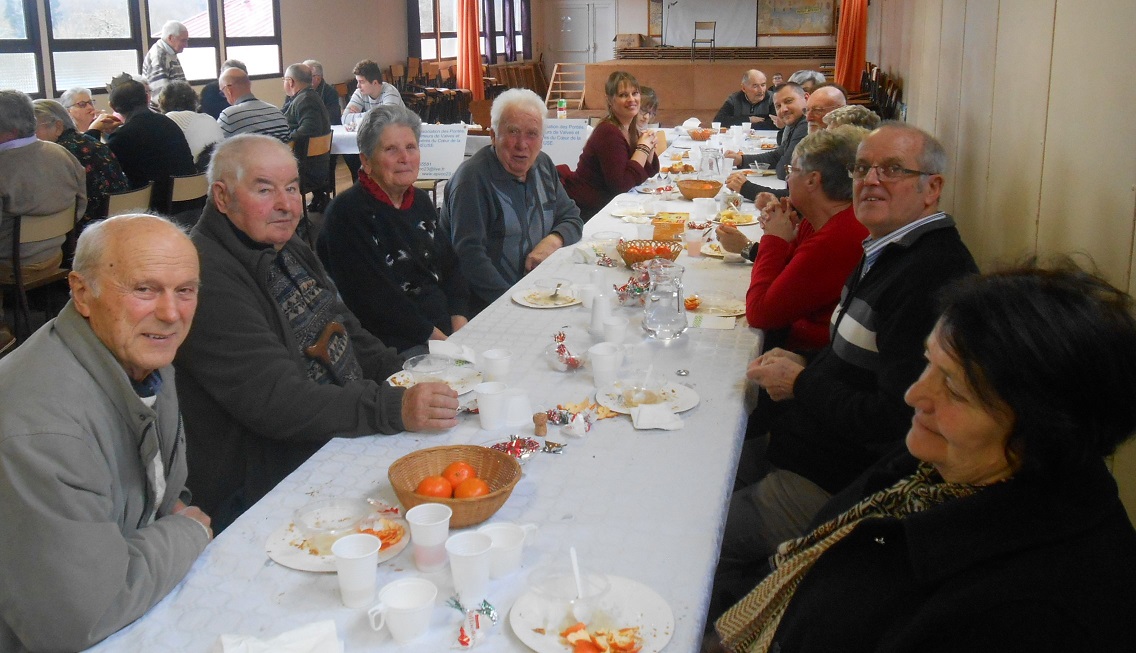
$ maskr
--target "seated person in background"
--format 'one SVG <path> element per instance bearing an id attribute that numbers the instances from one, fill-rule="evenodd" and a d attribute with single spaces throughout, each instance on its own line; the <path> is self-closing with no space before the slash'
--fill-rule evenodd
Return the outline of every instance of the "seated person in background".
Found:
<path id="1" fill-rule="evenodd" d="M 826 114 L 823 119 L 826 128 L 830 129 L 842 125 L 852 125 L 864 128 L 870 131 L 875 129 L 881 124 L 881 118 L 874 112 L 861 105 L 849 105 L 836 108 Z"/>
<path id="2" fill-rule="evenodd" d="M 790 82 L 781 86 L 773 97 L 778 114 L 785 125 L 785 134 L 777 148 L 769 151 L 751 155 L 740 152 L 726 151 L 725 156 L 734 158 L 735 164 L 738 169 L 748 168 L 752 163 L 767 163 L 775 169 L 778 179 L 785 179 L 786 175 L 785 167 L 791 162 L 793 151 L 799 141 L 808 134 L 808 123 L 805 117 L 805 108 L 809 95 L 798 85 Z"/>
<path id="3" fill-rule="evenodd" d="M 714 623 L 721 650 L 736 651 L 1131 651 L 1136 637 L 1136 536 L 1104 459 L 1136 431 L 1136 332 L 1132 299 L 1099 279 L 1074 270 L 1048 271 L 1026 269 L 970 279 L 950 290 L 943 313 L 925 344 L 926 368 L 904 396 L 914 412 L 903 446 L 886 457 L 825 506 L 808 535 L 782 543 L 771 562 L 773 573 Z"/>
<path id="4" fill-rule="evenodd" d="M 116 156 L 133 190 L 153 182 L 151 206 L 165 210 L 171 191 L 171 175 L 191 175 L 197 173 L 192 155 L 183 132 L 173 120 L 149 109 L 145 89 L 140 82 L 129 80 L 117 84 L 110 93 L 110 105 L 124 117 L 124 124 L 107 137 L 107 144 Z"/>
<path id="5" fill-rule="evenodd" d="M 270 137 L 249 134 L 228 139 L 216 148 L 209 170 L 210 199 L 191 235 L 201 257 L 203 289 L 194 328 L 176 359 L 181 403 L 186 425 L 190 483 L 195 499 L 213 516 L 220 531 L 331 438 L 443 429 L 456 425 L 457 394 L 443 383 L 424 383 L 405 390 L 382 382 L 401 367 L 403 358 L 365 330 L 338 298 L 337 290 L 307 244 L 294 235 L 302 212 L 296 160 L 287 146 Z"/>
<path id="6" fill-rule="evenodd" d="M 767 92 L 767 83 L 766 76 L 760 70 L 752 69 L 744 73 L 741 80 L 741 89 L 728 97 L 713 119 L 724 127 L 739 125 L 746 125 L 754 129 L 772 129 L 770 114 L 774 113 L 773 94 Z"/>
<path id="7" fill-rule="evenodd" d="M 311 69 L 312 77 L 311 88 L 316 91 L 326 108 L 331 125 L 342 125 L 340 99 L 338 92 L 334 86 L 325 81 L 323 65 L 318 60 L 310 59 L 302 62 Z M 312 191 L 313 198 L 308 207 L 309 213 L 314 212 L 322 213 L 326 207 L 329 199 L 327 190 L 318 189 Z M 337 156 L 333 154 L 328 157 L 328 179 L 334 182 Z M 293 97 L 289 96 L 285 101 L 285 113 Z"/>
<path id="8" fill-rule="evenodd" d="M 388 105 L 405 106 L 400 92 L 396 87 L 384 81 L 381 69 L 373 60 L 362 60 L 354 67 L 353 72 L 357 85 L 341 115 L 342 124 L 350 127 L 356 124 L 366 112 L 377 106 Z M 350 172 L 353 182 L 357 180 L 360 163 L 358 155 L 344 155 L 344 160 Z"/>
<path id="9" fill-rule="evenodd" d="M 335 281 L 345 304 L 369 332 L 407 355 L 427 353 L 427 340 L 443 340 L 467 323 L 469 292 L 447 234 L 438 228 L 437 212 L 426 191 L 412 187 L 419 174 L 420 154 L 418 146 L 421 118 L 403 106 L 380 106 L 366 113 L 356 132 L 362 166 L 358 182 L 331 201 L 316 249 L 331 278 Z"/>
<path id="10" fill-rule="evenodd" d="M 824 117 L 830 112 L 847 104 L 846 94 L 840 86 L 833 84 L 825 84 L 818 87 L 809 94 L 805 107 L 805 114 L 810 134 L 825 129 Z"/>
<path id="11" fill-rule="evenodd" d="M 183 132 L 198 171 L 205 171 L 214 145 L 224 140 L 225 135 L 215 119 L 203 113 L 198 113 L 198 98 L 192 87 L 186 81 L 170 81 L 159 93 L 158 104 L 163 114 L 175 122 Z"/>
<path id="12" fill-rule="evenodd" d="M 579 210 L 563 189 L 555 167 L 548 155 L 541 152 L 543 141 L 543 122 L 547 109 L 539 96 L 527 89 L 509 89 L 494 99 L 491 110 L 493 142 L 463 162 L 445 187 L 440 223 L 458 256 L 463 274 L 471 287 L 471 313 L 475 314 L 492 302 L 559 248 L 579 241 L 583 229 Z"/>
<path id="13" fill-rule="evenodd" d="M 746 299 L 746 316 L 751 327 L 765 329 L 764 349 L 768 350 L 780 346 L 799 352 L 816 351 L 828 344 L 830 320 L 845 280 L 856 266 L 863 252 L 862 243 L 869 233 L 856 219 L 852 206 L 852 181 L 846 170 L 855 162 L 857 147 L 868 131 L 853 126 L 808 135 L 796 148 L 788 180 L 789 196 L 777 204 L 769 204 L 762 219 L 763 234 L 759 243 L 746 243 L 741 248 L 754 263 Z M 720 242 L 744 236 L 732 225 L 720 225 L 717 230 Z"/>
<path id="14" fill-rule="evenodd" d="M 284 115 L 276 106 L 257 99 L 251 90 L 251 82 L 247 73 L 241 68 L 234 67 L 223 70 L 218 81 L 220 90 L 229 102 L 231 106 L 222 111 L 218 121 L 227 138 L 240 134 L 254 133 L 267 135 L 276 138 L 285 143 L 289 141 L 290 128 Z"/>
<path id="15" fill-rule="evenodd" d="M 805 92 L 811 94 L 813 90 L 827 81 L 824 75 L 818 71 L 808 70 L 798 70 L 791 75 L 788 82 L 797 84 L 801 86 Z"/>
<path id="16" fill-rule="evenodd" d="M 299 163 L 299 168 L 304 189 L 325 188 L 328 184 L 329 162 L 331 155 L 327 153 L 314 157 L 307 156 L 309 138 L 324 136 L 331 133 L 331 125 L 327 110 L 321 97 L 311 86 L 312 78 L 311 69 L 305 64 L 292 64 L 286 69 L 283 81 L 284 92 L 291 101 L 285 108 L 284 113 L 291 130 L 290 139 L 296 146 L 294 151 Z"/>
<path id="17" fill-rule="evenodd" d="M 938 209 L 947 157 L 940 143 L 920 129 L 900 123 L 889 123 L 866 136 L 860 144 L 852 170 L 854 214 L 869 232 L 858 267 L 850 274 L 833 315 L 830 344 L 809 357 L 775 347 L 751 362 L 746 376 L 762 388 L 757 407 L 751 414 L 725 528 L 712 601 L 722 609 L 754 584 L 753 576 L 779 543 L 801 535 L 823 504 L 893 448 L 911 424 L 911 412 L 902 395 L 923 368 L 923 342 L 936 320 L 935 299 L 940 290 L 954 280 L 978 271 L 950 216 Z"/>
<path id="18" fill-rule="evenodd" d="M 836 108 L 845 106 L 846 102 L 845 94 L 840 87 L 833 85 L 819 86 L 812 94 L 808 94 L 804 109 L 804 116 L 807 123 L 807 133 L 811 134 L 824 129 L 823 117 Z M 776 198 L 788 197 L 788 189 L 777 189 L 757 184 L 749 180 L 744 172 L 738 172 L 731 175 L 727 180 L 727 187 L 741 194 L 747 199 L 754 200 L 756 205 L 759 195 L 767 193 Z M 758 208 L 763 208 L 764 202 Z"/>
<path id="19" fill-rule="evenodd" d="M 640 93 L 638 81 L 628 72 L 616 71 L 610 74 L 605 84 L 608 113 L 597 126 L 585 144 L 575 171 L 562 176 L 567 195 L 579 206 L 581 218 L 586 221 L 605 206 L 616 196 L 630 190 L 658 172 L 659 162 L 655 150 L 656 134 L 652 131 L 641 132 L 636 118 L 640 108 Z"/>
<path id="20" fill-rule="evenodd" d="M 212 537 L 209 516 L 185 503 L 186 457 L 171 362 L 193 319 L 199 281 L 197 253 L 186 235 L 162 218 L 131 214 L 96 223 L 80 236 L 69 282 L 73 299 L 16 351 L 0 361 L 0 511 L 0 523 L 5 524 L 0 556 L 5 581 L 0 584 L 0 651 L 84 650 L 139 618 L 180 582 Z"/>
<path id="21" fill-rule="evenodd" d="M 84 215 L 87 200 L 84 170 L 79 161 L 62 146 L 36 139 L 37 122 L 31 97 L 18 90 L 0 90 L 0 278 L 11 283 L 14 273 L 10 264 L 13 247 L 13 216 L 35 216 L 50 215 L 69 207 L 75 207 L 76 222 Z M 62 248 L 65 239 L 61 237 L 20 245 L 22 271 L 29 279 L 58 269 L 63 259 Z M 7 326 L 3 324 L 3 297 L 0 291 L 0 353 L 14 345 L 14 339 Z"/>
<path id="22" fill-rule="evenodd" d="M 201 112 L 217 120 L 225 109 L 231 106 L 225 96 L 220 90 L 218 80 L 210 80 L 202 89 L 200 96 Z M 242 62 L 235 59 L 230 59 L 223 62 L 220 68 L 221 73 L 230 68 L 238 68 L 247 72 L 247 66 Z"/>
<path id="23" fill-rule="evenodd" d="M 771 78 L 771 84 L 770 88 L 778 86 L 784 83 L 783 75 L 779 72 L 774 72 Z"/>
<path id="24" fill-rule="evenodd" d="M 640 109 L 636 119 L 639 131 L 642 132 L 647 129 L 653 124 L 657 125 L 657 118 L 659 106 L 658 98 L 656 92 L 650 87 L 640 86 Z"/>
<path id="25" fill-rule="evenodd" d="M 64 92 L 60 97 L 59 102 L 67 110 L 73 121 L 78 132 L 86 134 L 96 139 L 101 139 L 122 124 L 120 120 L 112 114 L 97 109 L 97 101 L 92 95 L 89 89 L 78 87 L 74 87 Z"/>
<path id="26" fill-rule="evenodd" d="M 105 217 L 108 194 L 129 189 L 127 178 L 113 153 L 105 144 L 75 130 L 70 116 L 60 103 L 53 100 L 40 99 L 34 101 L 34 109 L 37 122 L 36 135 L 40 140 L 54 142 L 64 147 L 78 160 L 85 172 L 87 201 L 86 209 L 81 220 L 80 230 L 90 221 Z"/>

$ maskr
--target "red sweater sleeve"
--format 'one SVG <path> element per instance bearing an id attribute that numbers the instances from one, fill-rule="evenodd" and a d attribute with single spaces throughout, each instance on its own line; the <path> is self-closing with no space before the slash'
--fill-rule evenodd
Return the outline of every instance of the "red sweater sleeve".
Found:
<path id="1" fill-rule="evenodd" d="M 803 221 L 792 244 L 773 236 L 766 236 L 761 239 L 746 299 L 746 316 L 751 326 L 764 329 L 778 329 L 790 327 L 789 346 L 804 349 L 818 349 L 828 343 L 828 323 L 845 280 L 855 267 L 862 253 L 862 241 L 867 235 L 866 229 L 857 221 L 850 208 L 835 215 L 818 232 L 813 232 L 810 223 Z"/>

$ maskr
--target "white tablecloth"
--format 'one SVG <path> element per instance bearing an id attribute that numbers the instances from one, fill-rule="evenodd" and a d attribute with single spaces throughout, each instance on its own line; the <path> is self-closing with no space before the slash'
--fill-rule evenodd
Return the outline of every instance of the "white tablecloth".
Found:
<path id="1" fill-rule="evenodd" d="M 584 439 L 569 439 L 550 426 L 549 439 L 569 443 L 562 455 L 539 454 L 525 464 L 524 475 L 507 503 L 491 521 L 533 522 L 540 525 L 524 553 L 522 570 L 490 584 L 490 597 L 503 618 L 481 651 L 528 651 L 509 626 L 507 613 L 526 588 L 527 574 L 543 565 L 564 563 L 573 544 L 585 569 L 633 578 L 660 593 L 672 609 L 677 623 L 667 652 L 697 651 L 748 408 L 744 369 L 760 348 L 760 333 L 739 320 L 733 330 L 692 329 L 671 344 L 646 339 L 640 327 L 641 308 L 616 307 L 615 314 L 630 318 L 628 367 L 652 365 L 655 373 L 695 389 L 702 401 L 682 416 L 686 427 L 676 431 L 635 431 L 626 416 L 600 421 Z M 264 545 L 272 531 L 289 522 L 294 509 L 321 497 L 374 495 L 395 502 L 385 471 L 393 460 L 419 448 L 456 443 L 480 444 L 501 439 L 513 432 L 532 435 L 532 426 L 489 432 L 480 430 L 477 416 L 462 415 L 456 428 L 444 433 L 334 439 L 212 542 L 182 584 L 143 618 L 94 649 L 101 651 L 210 651 L 223 633 L 271 637 L 315 620 L 334 619 L 348 651 L 399 650 L 386 632 L 372 632 L 363 609 L 347 609 L 340 602 L 335 575 L 293 571 L 269 560 Z M 586 334 L 590 312 L 584 308 L 528 309 L 513 303 L 506 295 L 490 306 L 451 339 L 478 351 L 501 346 L 513 352 L 511 384 L 526 389 L 536 410 L 583 399 L 593 393 L 591 372 L 559 373 L 550 369 L 542 355 L 554 332 L 565 325 L 579 334 L 573 345 L 581 351 L 593 342 Z M 688 290 L 720 289 L 743 296 L 748 283 L 748 265 L 707 258 L 689 259 L 684 252 L 677 261 L 687 267 L 685 282 Z M 562 248 L 517 285 L 528 288 L 537 278 L 554 276 L 584 283 L 596 269 L 605 285 L 626 282 L 628 270 L 574 263 L 573 247 Z M 444 651 L 453 643 L 460 614 L 441 605 L 453 589 L 448 570 L 425 575 L 442 589 L 429 632 L 405 650 Z M 418 575 L 409 549 L 379 567 L 379 588 L 397 578 Z M 587 224 L 587 233 L 629 226 L 602 213 Z"/>

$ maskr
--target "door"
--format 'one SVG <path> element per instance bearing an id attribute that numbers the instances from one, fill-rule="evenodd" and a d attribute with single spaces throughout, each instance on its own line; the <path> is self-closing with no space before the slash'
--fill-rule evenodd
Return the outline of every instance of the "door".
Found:
<path id="1" fill-rule="evenodd" d="M 546 38 L 548 59 L 552 62 L 590 63 L 609 60 L 614 57 L 615 19 L 613 3 L 608 0 L 585 2 L 578 0 L 559 0 L 551 6 L 550 15 L 546 15 Z"/>

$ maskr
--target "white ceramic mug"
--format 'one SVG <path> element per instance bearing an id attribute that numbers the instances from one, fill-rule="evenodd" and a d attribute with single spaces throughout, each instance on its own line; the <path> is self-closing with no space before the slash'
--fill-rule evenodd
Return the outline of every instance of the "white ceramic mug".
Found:
<path id="1" fill-rule="evenodd" d="M 463 606 L 469 609 L 477 606 L 487 596 L 490 566 L 490 552 L 493 542 L 487 534 L 476 532 L 463 532 L 451 536 L 446 542 L 445 548 L 449 558 L 455 591 L 458 595 Z"/>
<path id="2" fill-rule="evenodd" d="M 438 571 L 446 565 L 445 543 L 449 535 L 449 523 L 452 516 L 452 509 L 441 503 L 425 503 L 414 507 L 406 512 L 405 517 L 410 526 L 412 542 L 414 546 L 413 555 L 416 567 L 423 572 Z"/>
<path id="3" fill-rule="evenodd" d="M 534 523 L 520 525 L 509 522 L 502 522 L 485 525 L 479 528 L 477 532 L 487 534 L 493 542 L 490 555 L 490 576 L 495 579 L 504 577 L 517 569 L 521 566 L 523 548 L 529 533 L 535 531 L 537 527 Z"/>
<path id="4" fill-rule="evenodd" d="M 419 578 L 405 578 L 391 582 L 380 590 L 377 604 L 367 611 L 373 629 L 380 630 L 385 626 L 389 629 L 394 640 L 401 643 L 411 640 L 421 635 L 428 629 L 437 594 L 437 587 L 430 581 Z"/>
<path id="5" fill-rule="evenodd" d="M 376 583 L 377 555 L 381 547 L 381 540 L 374 535 L 359 533 L 345 536 L 336 541 L 331 548 L 335 563 L 342 601 L 346 607 L 357 608 L 366 606 L 374 599 Z"/>

